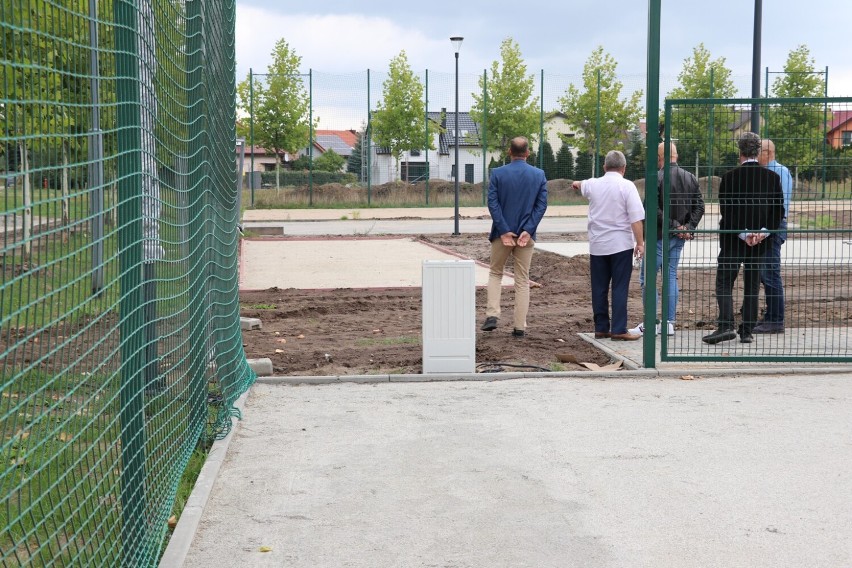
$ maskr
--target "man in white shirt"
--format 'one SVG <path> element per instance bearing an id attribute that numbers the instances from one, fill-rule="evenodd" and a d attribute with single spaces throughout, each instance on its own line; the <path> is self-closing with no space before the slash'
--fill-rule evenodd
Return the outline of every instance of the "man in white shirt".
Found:
<path id="1" fill-rule="evenodd" d="M 644 207 L 635 184 L 623 178 L 626 168 L 626 159 L 621 151 L 610 151 L 605 158 L 604 167 L 605 173 L 603 177 L 573 182 L 572 186 L 589 200 L 588 231 L 590 251 L 590 270 L 595 332 L 595 338 L 610 338 L 617 341 L 631 341 L 641 339 L 641 335 L 628 332 L 627 301 L 633 266 L 633 258 L 642 258 L 644 254 L 643 222 L 645 217 Z M 610 319 L 609 293 L 611 289 L 612 315 Z"/>

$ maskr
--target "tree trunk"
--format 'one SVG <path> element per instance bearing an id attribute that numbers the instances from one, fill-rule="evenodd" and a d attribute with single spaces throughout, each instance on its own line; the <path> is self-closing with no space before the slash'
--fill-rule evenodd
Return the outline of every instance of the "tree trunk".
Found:
<path id="1" fill-rule="evenodd" d="M 31 257 L 32 247 L 31 239 L 32 213 L 32 192 L 26 144 L 25 141 L 20 141 L 20 148 L 21 162 L 23 177 L 23 207 L 22 221 L 23 229 L 23 246 L 22 265 L 28 262 Z"/>
<path id="2" fill-rule="evenodd" d="M 70 236 L 69 189 L 69 167 L 68 148 L 67 141 L 62 141 L 62 164 L 63 164 L 61 180 L 62 198 L 62 217 L 61 222 L 64 229 L 62 232 L 62 238 L 63 242 L 68 242 Z"/>
<path id="3" fill-rule="evenodd" d="M 276 175 L 276 196 L 280 198 L 280 169 L 281 159 L 280 155 L 276 155 L 276 170 L 275 168 Z"/>

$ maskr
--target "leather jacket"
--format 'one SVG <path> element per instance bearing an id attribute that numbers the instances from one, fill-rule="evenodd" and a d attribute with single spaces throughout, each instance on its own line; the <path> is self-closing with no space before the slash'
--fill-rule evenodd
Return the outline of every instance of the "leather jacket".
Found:
<path id="1" fill-rule="evenodd" d="M 669 228 L 674 229 L 684 225 L 690 231 L 696 228 L 704 214 L 705 206 L 699 187 L 698 182 L 694 175 L 675 164 L 671 162 L 669 172 L 670 187 Z M 663 225 L 663 190 L 664 172 L 662 168 L 658 172 L 658 199 L 657 218 L 658 238 L 664 238 Z"/>

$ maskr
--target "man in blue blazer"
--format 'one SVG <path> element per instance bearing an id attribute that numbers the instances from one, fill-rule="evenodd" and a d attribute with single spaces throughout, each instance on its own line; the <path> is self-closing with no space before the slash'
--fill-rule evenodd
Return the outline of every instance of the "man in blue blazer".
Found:
<path id="1" fill-rule="evenodd" d="M 529 273 L 538 225 L 543 217 L 547 207 L 547 194 L 546 179 L 543 171 L 528 164 L 526 160 L 529 154 L 529 144 L 527 138 L 520 136 L 512 139 L 509 150 L 511 162 L 491 172 L 488 196 L 488 206 L 493 222 L 489 237 L 491 244 L 491 258 L 487 294 L 486 319 L 482 327 L 483 332 L 496 329 L 501 311 L 501 292 L 504 267 L 510 254 L 514 257 L 514 284 L 515 296 L 513 337 L 525 336 L 526 321 L 529 305 Z"/>

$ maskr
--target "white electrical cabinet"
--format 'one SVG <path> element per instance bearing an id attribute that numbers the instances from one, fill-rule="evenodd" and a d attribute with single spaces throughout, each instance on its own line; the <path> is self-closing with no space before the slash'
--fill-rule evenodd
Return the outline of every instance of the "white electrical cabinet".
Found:
<path id="1" fill-rule="evenodd" d="M 424 260 L 422 270 L 422 317 L 423 373 L 474 373 L 476 340 L 475 325 L 476 308 L 475 301 L 475 264 L 473 260 L 453 260 L 443 261 Z"/>

